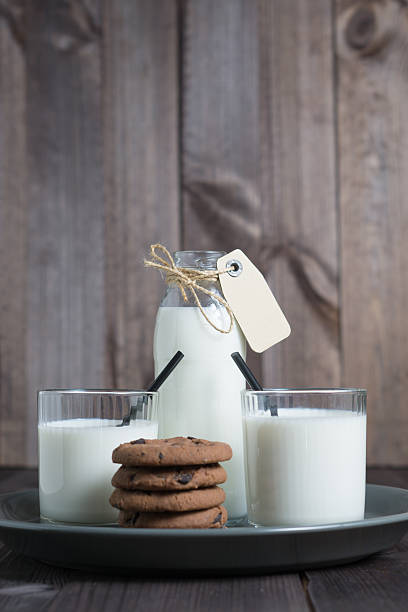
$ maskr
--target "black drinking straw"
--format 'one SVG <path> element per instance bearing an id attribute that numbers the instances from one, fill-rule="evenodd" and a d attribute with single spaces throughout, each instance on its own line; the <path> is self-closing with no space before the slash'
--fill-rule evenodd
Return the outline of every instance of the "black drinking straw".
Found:
<path id="1" fill-rule="evenodd" d="M 177 352 L 159 374 L 150 385 L 147 390 L 147 392 L 156 392 L 159 388 L 165 381 L 182 359 L 183 359 L 184 355 L 181 351 L 177 351 Z M 137 406 L 132 406 L 128 415 L 123 418 L 122 422 L 116 426 L 124 426 L 129 425 L 131 420 L 135 418 L 138 406 L 140 402 L 140 397 L 136 405 Z M 142 405 L 145 399 L 142 398 Z"/>
<path id="2" fill-rule="evenodd" d="M 263 391 L 263 388 L 258 381 L 255 376 L 246 363 L 242 357 L 239 352 L 233 352 L 231 356 L 245 378 L 251 388 L 256 391 Z M 267 396 L 264 397 L 265 405 L 264 410 L 270 410 L 271 416 L 278 416 L 277 407 L 271 405 L 271 398 Z"/>
<path id="3" fill-rule="evenodd" d="M 253 373 L 248 366 L 242 357 L 239 352 L 233 352 L 231 356 L 245 378 L 251 388 L 252 389 L 258 391 L 262 391 L 263 389 Z"/>

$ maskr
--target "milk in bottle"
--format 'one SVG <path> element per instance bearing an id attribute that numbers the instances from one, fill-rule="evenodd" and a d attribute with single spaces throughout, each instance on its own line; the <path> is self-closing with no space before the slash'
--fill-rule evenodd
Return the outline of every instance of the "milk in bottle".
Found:
<path id="1" fill-rule="evenodd" d="M 245 340 L 235 319 L 230 333 L 220 333 L 208 323 L 193 299 L 185 303 L 176 282 L 169 282 L 166 295 L 158 310 L 154 338 L 154 353 L 156 374 L 162 369 L 178 349 L 184 353 L 184 359 L 160 389 L 159 437 L 191 436 L 230 443 L 233 451 L 233 458 L 224 464 L 229 479 L 223 486 L 226 492 L 226 506 L 230 519 L 238 520 L 246 515 L 242 425 L 240 402 L 240 391 L 245 388 L 245 380 L 231 358 L 231 352 L 239 351 L 245 357 L 246 349 Z M 182 251 L 175 253 L 175 263 L 179 267 L 215 270 L 217 259 L 225 253 L 206 251 Z M 230 320 L 225 307 L 212 297 L 199 291 L 200 302 L 208 318 L 219 328 L 228 329 Z M 222 295 L 218 279 L 199 281 L 205 288 L 218 295 Z"/>

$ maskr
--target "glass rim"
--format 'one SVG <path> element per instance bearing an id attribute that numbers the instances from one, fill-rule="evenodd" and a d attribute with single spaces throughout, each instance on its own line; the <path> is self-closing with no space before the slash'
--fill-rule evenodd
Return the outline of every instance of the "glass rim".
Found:
<path id="1" fill-rule="evenodd" d="M 64 388 L 60 389 L 56 388 L 51 388 L 49 389 L 41 389 L 37 391 L 37 395 L 45 394 L 49 395 L 53 394 L 58 395 L 68 394 L 75 395 L 110 395 L 114 396 L 133 395 L 147 395 L 158 396 L 158 391 L 123 389 L 96 389 L 74 388 Z"/>
<path id="2" fill-rule="evenodd" d="M 333 395 L 350 394 L 348 395 L 356 394 L 367 395 L 367 390 L 363 388 L 344 387 L 334 388 L 312 388 L 267 388 L 260 390 L 245 389 L 240 392 L 244 395 L 297 395 Z"/>

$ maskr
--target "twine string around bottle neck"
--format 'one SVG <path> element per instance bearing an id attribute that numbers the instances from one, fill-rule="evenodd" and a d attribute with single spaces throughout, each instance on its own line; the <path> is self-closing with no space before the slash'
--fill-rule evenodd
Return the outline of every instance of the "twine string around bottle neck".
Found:
<path id="1" fill-rule="evenodd" d="M 204 281 L 213 280 L 219 280 L 219 275 L 235 269 L 232 266 L 222 271 L 214 270 L 207 271 L 203 270 L 180 267 L 177 266 L 171 254 L 168 249 L 159 243 L 150 246 L 150 260 L 145 259 L 144 263 L 146 267 L 150 267 L 162 270 L 166 273 L 166 282 L 177 284 L 185 302 L 188 301 L 187 289 L 190 292 L 195 302 L 201 313 L 210 325 L 219 332 L 226 334 L 231 332 L 233 325 L 233 312 L 227 301 L 219 294 L 204 287 L 200 283 Z M 202 305 L 196 291 L 200 291 L 218 301 L 226 310 L 229 316 L 229 325 L 228 329 L 219 328 L 207 315 Z M 162 255 L 158 255 L 157 251 L 161 251 Z"/>

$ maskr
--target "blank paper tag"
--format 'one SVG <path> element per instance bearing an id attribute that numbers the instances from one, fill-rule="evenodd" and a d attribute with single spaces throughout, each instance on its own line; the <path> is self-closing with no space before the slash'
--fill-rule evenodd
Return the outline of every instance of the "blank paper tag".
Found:
<path id="1" fill-rule="evenodd" d="M 239 248 L 218 259 L 217 264 L 218 271 L 222 272 L 227 268 L 234 266 L 236 270 L 221 274 L 219 278 L 224 295 L 250 346 L 255 352 L 262 352 L 289 336 L 291 330 L 288 322 L 262 274 Z"/>

